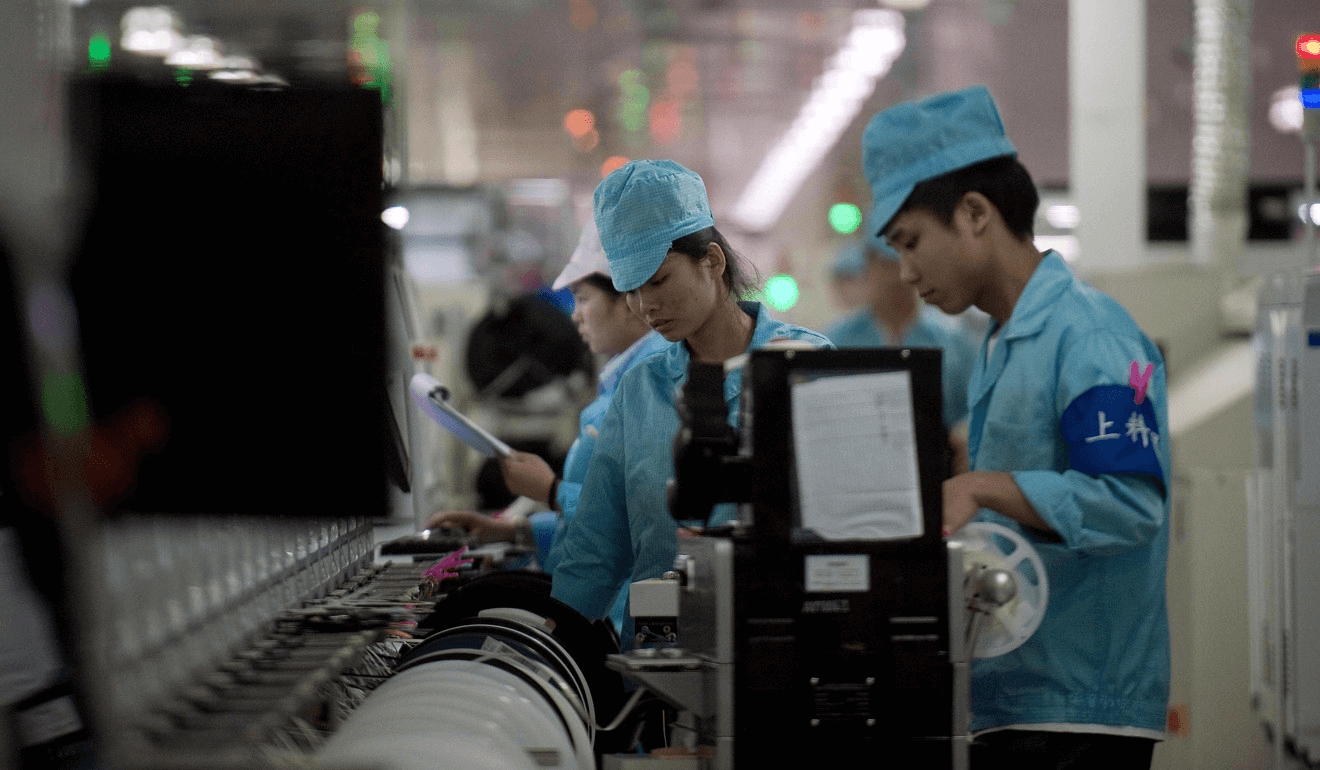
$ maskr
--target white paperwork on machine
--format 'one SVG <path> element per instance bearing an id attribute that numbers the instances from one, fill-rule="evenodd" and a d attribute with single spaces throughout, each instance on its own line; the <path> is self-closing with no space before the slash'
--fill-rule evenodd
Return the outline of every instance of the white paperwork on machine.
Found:
<path id="1" fill-rule="evenodd" d="M 411 393 L 423 412 L 459 439 L 487 457 L 497 456 L 503 458 L 511 456 L 512 451 L 510 447 L 453 407 L 448 400 L 448 390 L 429 374 L 420 372 L 414 374 L 410 382 Z"/>
<path id="2" fill-rule="evenodd" d="M 924 533 L 909 372 L 899 371 L 822 377 L 792 385 L 791 403 L 801 525 L 828 540 L 857 539 L 896 539 L 918 537 Z"/>

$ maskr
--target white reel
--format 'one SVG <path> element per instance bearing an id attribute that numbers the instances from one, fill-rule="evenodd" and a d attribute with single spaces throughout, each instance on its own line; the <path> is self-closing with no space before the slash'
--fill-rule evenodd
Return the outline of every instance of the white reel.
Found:
<path id="1" fill-rule="evenodd" d="M 1003 570 L 1012 576 L 1015 587 L 1012 597 L 997 607 L 978 611 L 985 612 L 970 655 L 974 658 L 991 658 L 1010 652 L 1026 642 L 1036 630 L 1044 616 L 1048 601 L 1048 586 L 1045 568 L 1036 550 L 1014 530 L 989 522 L 972 522 L 961 529 L 954 538 L 962 545 L 966 595 L 969 600 L 969 612 L 979 612 L 971 608 L 970 601 L 984 570 Z"/>

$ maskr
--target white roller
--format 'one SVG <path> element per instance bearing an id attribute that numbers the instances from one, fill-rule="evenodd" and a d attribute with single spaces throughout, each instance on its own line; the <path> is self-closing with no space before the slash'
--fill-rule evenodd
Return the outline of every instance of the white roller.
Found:
<path id="1" fill-rule="evenodd" d="M 1048 601 L 1048 586 L 1045 568 L 1036 550 L 1014 530 L 989 522 L 972 522 L 961 529 L 955 538 L 962 543 L 965 575 L 972 575 L 981 568 L 1002 569 L 1011 574 L 1016 582 L 1016 595 L 1002 606 L 991 611 L 982 623 L 972 654 L 973 658 L 987 658 L 1002 655 L 1020 646 L 1035 632 L 1044 616 Z M 1031 576 L 1022 571 L 1023 562 L 1030 565 Z"/>
<path id="2" fill-rule="evenodd" d="M 566 770 L 594 770 L 590 738 L 568 702 L 559 693 L 482 660 L 445 659 L 404 670 L 385 682 L 356 710 L 319 753 L 320 768 L 350 770 L 369 767 L 385 770 L 531 770 L 549 765 Z M 520 668 L 516 661 L 503 660 L 502 664 Z"/>

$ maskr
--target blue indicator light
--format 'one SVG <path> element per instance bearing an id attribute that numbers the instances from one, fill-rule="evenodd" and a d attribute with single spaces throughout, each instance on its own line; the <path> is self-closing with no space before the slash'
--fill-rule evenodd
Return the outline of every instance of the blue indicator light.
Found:
<path id="1" fill-rule="evenodd" d="M 1301 100 L 1305 108 L 1314 109 L 1320 108 L 1320 89 L 1306 89 L 1300 91 Z"/>

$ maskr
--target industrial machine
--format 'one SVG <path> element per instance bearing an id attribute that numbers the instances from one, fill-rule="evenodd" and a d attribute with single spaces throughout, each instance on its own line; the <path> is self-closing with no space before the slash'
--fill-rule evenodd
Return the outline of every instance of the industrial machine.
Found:
<path id="1" fill-rule="evenodd" d="M 474 767 L 672 768 L 731 770 L 837 757 L 883 756 L 897 767 L 967 768 L 969 747 L 968 682 L 970 657 L 1003 654 L 1028 639 L 1043 614 L 1048 592 L 1042 563 L 1025 540 L 1007 528 L 976 522 L 948 541 L 942 536 L 940 490 L 947 473 L 937 350 L 755 351 L 745 365 L 740 434 L 727 426 L 721 368 L 693 364 L 680 407 L 683 423 L 675 439 L 676 475 L 670 489 L 671 511 L 687 525 L 703 524 L 716 504 L 739 503 L 737 521 L 680 540 L 674 569 L 661 578 L 632 584 L 636 636 L 623 654 L 606 622 L 586 620 L 550 597 L 546 576 L 495 570 L 444 588 L 413 649 L 399 659 L 393 674 L 346 719 L 320 753 L 321 766 L 350 768 L 374 761 L 401 768 Z M 667 724 L 667 748 L 642 752 L 636 738 L 657 713 L 678 717 Z M 620 673 L 634 684 L 627 699 Z"/>
<path id="2" fill-rule="evenodd" d="M 1320 661 L 1311 652 L 1320 642 L 1320 615 L 1314 610 L 1320 576 L 1314 556 L 1320 546 L 1320 272 L 1313 269 L 1271 276 L 1261 289 L 1254 339 L 1257 359 L 1256 414 L 1257 463 L 1248 485 L 1248 570 L 1252 703 L 1275 744 L 1276 755 L 1302 767 L 1320 767 Z"/>
<path id="3" fill-rule="evenodd" d="M 896 767 L 966 768 L 969 760 L 968 701 L 969 650 L 980 656 L 1001 654 L 1026 641 L 1043 614 L 1047 591 L 1043 566 L 1028 544 L 1008 528 L 976 523 L 951 542 L 942 538 L 940 488 L 947 475 L 947 448 L 940 416 L 940 351 L 916 349 L 836 351 L 774 350 L 752 352 L 746 367 L 739 438 L 724 423 L 725 405 L 717 387 L 724 372 L 694 368 L 683 396 L 683 425 L 676 439 L 676 476 L 670 498 L 676 519 L 705 519 L 714 503 L 739 502 L 738 521 L 693 539 L 681 538 L 674 570 L 661 579 L 632 585 L 633 613 L 645 627 L 638 640 L 669 624 L 677 642 L 611 656 L 609 665 L 678 706 L 690 767 L 735 768 L 778 766 L 833 757 L 882 756 Z M 616 755 L 603 758 L 606 768 L 646 767 L 647 757 Z"/>
<path id="4" fill-rule="evenodd" d="M 1251 684 L 1253 705 L 1273 743 L 1275 767 L 1320 767 L 1320 659 L 1313 652 L 1320 643 L 1320 568 L 1314 555 L 1320 552 L 1320 241 L 1317 237 L 1317 149 L 1320 145 L 1320 35 L 1304 35 L 1297 40 L 1303 113 L 1304 188 L 1301 218 L 1305 224 L 1303 247 L 1309 267 L 1270 275 L 1259 290 L 1253 344 L 1256 354 L 1255 422 L 1256 432 L 1256 467 L 1248 483 L 1248 570 Z"/>

